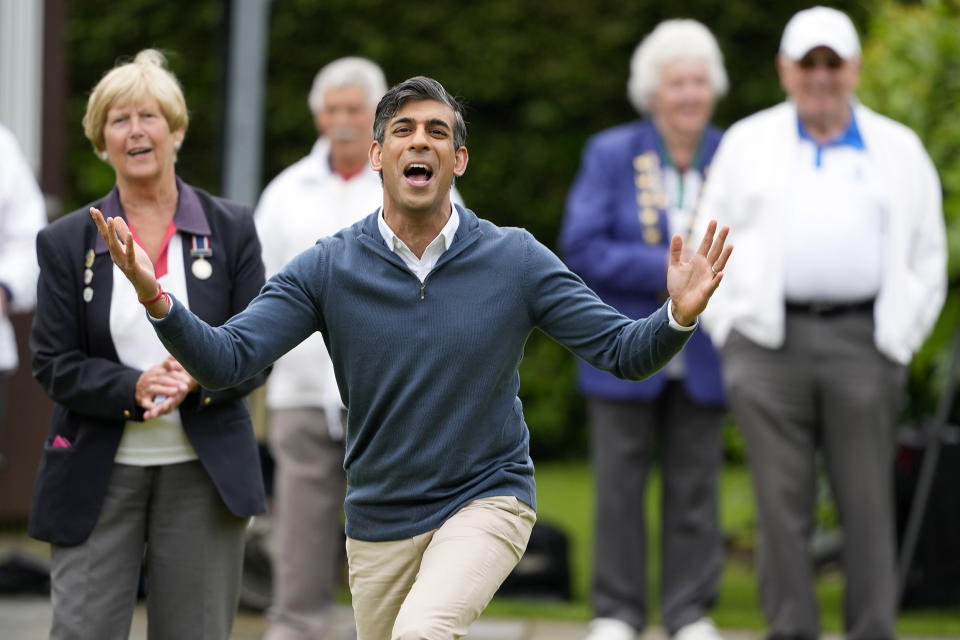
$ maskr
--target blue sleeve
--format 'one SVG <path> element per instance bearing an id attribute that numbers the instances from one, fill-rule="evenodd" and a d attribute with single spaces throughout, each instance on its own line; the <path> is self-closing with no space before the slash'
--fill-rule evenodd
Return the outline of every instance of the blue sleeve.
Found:
<path id="1" fill-rule="evenodd" d="M 618 237 L 616 219 L 620 205 L 618 198 L 631 198 L 631 208 L 639 212 L 636 202 L 636 190 L 630 185 L 617 183 L 615 162 L 633 162 L 600 141 L 593 139 L 588 144 L 584 152 L 581 166 L 567 199 L 566 210 L 559 241 L 560 250 L 567 264 L 591 286 L 602 290 L 633 294 L 655 295 L 665 290 L 668 245 L 648 245 L 633 238 Z"/>
<path id="2" fill-rule="evenodd" d="M 524 253 L 523 268 L 526 280 L 524 294 L 531 309 L 533 324 L 594 367 L 607 371 L 620 378 L 634 380 L 646 378 L 664 366 L 682 348 L 693 332 L 677 330 L 669 326 L 666 304 L 649 316 L 634 321 L 607 305 L 551 252 L 528 233 L 524 233 Z"/>
<path id="3" fill-rule="evenodd" d="M 192 313 L 171 295 L 172 308 L 164 319 L 152 319 L 157 334 L 166 348 L 203 387 L 213 390 L 228 388 L 255 376 L 322 326 L 317 292 L 305 284 L 322 282 L 319 275 L 321 251 L 316 247 L 294 259 L 280 272 L 271 278 L 247 308 L 219 327 L 212 327 Z"/>
<path id="4" fill-rule="evenodd" d="M 236 224 L 243 225 L 243 231 L 236 234 L 237 240 L 236 246 L 231 248 L 230 255 L 234 257 L 234 274 L 231 279 L 232 285 L 230 292 L 230 312 L 231 316 L 243 310 L 264 286 L 264 265 L 261 258 L 261 247 L 256 231 L 252 215 L 247 210 Z M 200 385 L 201 406 L 231 401 L 245 396 L 266 382 L 268 370 L 264 369 L 236 385 L 215 391 Z"/>

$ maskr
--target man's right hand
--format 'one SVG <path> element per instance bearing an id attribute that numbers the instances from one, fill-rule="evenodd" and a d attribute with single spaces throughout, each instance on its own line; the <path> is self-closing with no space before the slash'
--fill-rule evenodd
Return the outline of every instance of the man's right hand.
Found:
<path id="1" fill-rule="evenodd" d="M 166 295 L 157 298 L 161 290 L 160 284 L 155 275 L 154 265 L 148 255 L 133 239 L 133 235 L 122 218 L 114 217 L 105 219 L 98 209 L 91 207 L 90 213 L 97 226 L 99 232 L 106 242 L 113 262 L 118 266 L 135 288 L 139 300 L 143 302 L 151 315 L 158 318 L 165 316 L 171 307 Z"/>

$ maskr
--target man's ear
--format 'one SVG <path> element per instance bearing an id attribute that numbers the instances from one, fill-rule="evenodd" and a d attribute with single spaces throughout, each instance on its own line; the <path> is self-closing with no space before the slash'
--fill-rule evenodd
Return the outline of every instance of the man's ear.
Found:
<path id="1" fill-rule="evenodd" d="M 466 146 L 461 146 L 455 153 L 455 160 L 453 172 L 456 177 L 460 177 L 463 176 L 466 170 L 468 162 L 468 152 Z"/>
<path id="2" fill-rule="evenodd" d="M 371 169 L 377 172 L 382 171 L 382 148 L 378 142 L 374 140 L 371 145 L 369 153 L 369 160 Z"/>

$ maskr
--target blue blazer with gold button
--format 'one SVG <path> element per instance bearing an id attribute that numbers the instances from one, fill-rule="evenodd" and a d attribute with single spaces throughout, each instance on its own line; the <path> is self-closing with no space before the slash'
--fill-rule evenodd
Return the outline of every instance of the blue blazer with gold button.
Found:
<path id="1" fill-rule="evenodd" d="M 649 119 L 619 125 L 594 135 L 585 146 L 580 169 L 568 195 L 559 244 L 565 262 L 606 302 L 633 319 L 645 317 L 661 306 L 666 298 L 666 271 L 670 237 L 665 197 L 662 191 L 661 167 L 667 163 L 657 131 Z M 685 365 L 684 388 L 695 402 L 706 405 L 722 405 L 724 398 L 718 355 L 706 333 L 700 327 L 677 357 L 683 358 Z M 643 381 L 622 380 L 580 361 L 579 387 L 587 396 L 618 400 L 649 400 L 658 396 L 668 381 L 662 370 Z M 708 126 L 704 132 L 694 166 L 704 176 L 722 135 L 720 130 Z"/>
<path id="2" fill-rule="evenodd" d="M 37 238 L 37 255 L 41 270 L 38 286 L 38 301 L 30 339 L 33 373 L 55 405 L 34 490 L 29 529 L 31 537 L 66 546 L 79 544 L 86 540 L 97 521 L 123 430 L 128 420 L 141 420 L 144 412 L 134 400 L 135 385 L 142 372 L 119 362 L 109 325 L 114 264 L 89 214 L 89 206 L 68 214 L 42 230 Z M 182 244 L 188 300 L 191 310 L 210 324 L 219 325 L 246 307 L 264 284 L 264 267 L 250 208 L 190 187 L 178 179 L 179 198 L 174 220 L 178 233 L 187 234 Z M 265 512 L 265 495 L 258 450 L 244 396 L 266 381 L 267 370 L 236 387 L 216 392 L 201 389 L 188 395 L 178 409 L 185 433 L 228 509 L 240 518 Z M 200 280 L 189 268 L 193 259 L 191 237 L 208 238 L 214 250 L 207 259 L 212 267 L 209 277 Z M 116 188 L 104 198 L 91 204 L 108 216 L 124 215 Z"/>

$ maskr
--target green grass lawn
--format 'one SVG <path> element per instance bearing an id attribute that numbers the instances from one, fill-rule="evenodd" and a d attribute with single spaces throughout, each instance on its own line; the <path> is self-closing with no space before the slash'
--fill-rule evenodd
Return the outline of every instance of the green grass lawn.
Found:
<path id="1" fill-rule="evenodd" d="M 592 548 L 593 479 L 591 470 L 587 462 L 537 463 L 538 506 L 539 520 L 560 526 L 569 536 L 573 599 L 570 603 L 534 602 L 496 597 L 487 610 L 487 615 L 588 620 L 591 616 L 588 598 Z M 764 629 L 764 623 L 759 607 L 750 549 L 755 538 L 752 493 L 748 470 L 743 466 L 727 465 L 722 480 L 722 523 L 731 548 L 723 574 L 719 601 L 711 615 L 721 628 Z M 912 611 L 901 613 L 898 622 L 899 633 L 911 635 L 960 635 L 960 610 L 944 611 Z M 817 585 L 824 630 L 836 632 L 841 629 L 843 580 L 836 571 L 821 575 Z M 651 597 L 656 598 L 656 579 L 659 517 L 659 476 L 653 475 L 649 484 L 647 499 L 650 533 Z M 652 616 L 654 623 L 658 617 L 654 610 Z"/>

